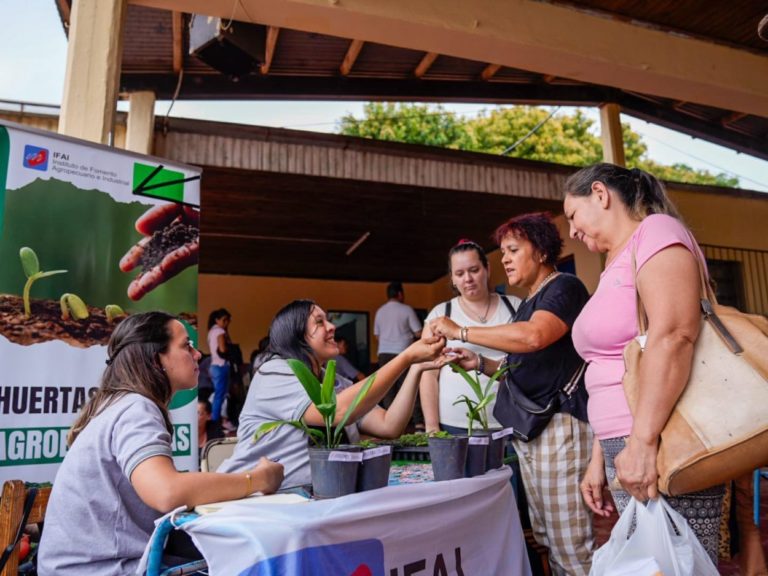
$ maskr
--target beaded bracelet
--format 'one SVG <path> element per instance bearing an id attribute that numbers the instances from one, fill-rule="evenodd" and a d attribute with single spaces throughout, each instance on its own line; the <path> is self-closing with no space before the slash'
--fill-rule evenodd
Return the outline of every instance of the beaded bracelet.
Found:
<path id="1" fill-rule="evenodd" d="M 476 372 L 479 374 L 484 374 L 485 372 L 485 359 L 483 355 L 482 354 L 478 354 L 478 363 L 476 368 Z"/>

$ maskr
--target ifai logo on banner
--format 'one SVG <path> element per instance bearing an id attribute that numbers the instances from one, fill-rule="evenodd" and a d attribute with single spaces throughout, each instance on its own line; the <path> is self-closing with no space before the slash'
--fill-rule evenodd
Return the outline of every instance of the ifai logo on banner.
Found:
<path id="1" fill-rule="evenodd" d="M 25 145 L 24 151 L 23 164 L 24 167 L 41 171 L 47 171 L 48 167 L 49 152 L 48 149 L 29 145 Z"/>
<path id="2" fill-rule="evenodd" d="M 298 551 L 264 560 L 242 572 L 239 576 L 271 576 L 275 574 L 314 574 L 319 566 L 323 566 L 323 573 L 338 576 L 385 576 L 383 544 L 378 540 L 370 539 L 338 544 L 306 548 Z"/>

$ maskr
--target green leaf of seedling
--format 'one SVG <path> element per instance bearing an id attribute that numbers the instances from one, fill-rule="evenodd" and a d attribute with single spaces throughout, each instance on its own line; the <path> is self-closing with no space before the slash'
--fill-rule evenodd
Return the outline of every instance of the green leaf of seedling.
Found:
<path id="1" fill-rule="evenodd" d="M 280 420 L 280 421 L 265 422 L 259 426 L 254 434 L 253 442 L 255 443 L 259 441 L 262 437 L 276 429 L 284 425 L 288 424 L 288 421 L 284 421 Z"/>
<path id="2" fill-rule="evenodd" d="M 38 272 L 31 277 L 32 280 L 36 280 L 47 277 L 59 274 L 67 273 L 69 270 L 53 270 L 55 271 L 42 272 Z"/>
<path id="3" fill-rule="evenodd" d="M 336 370 L 336 360 L 330 360 L 326 366 L 324 377 L 321 390 L 322 403 L 333 403 L 335 408 L 334 390 Z"/>
<path id="4" fill-rule="evenodd" d="M 482 410 L 488 406 L 496 397 L 496 393 L 491 393 L 483 398 L 477 405 L 476 411 L 477 410 L 478 411 Z"/>
<path id="5" fill-rule="evenodd" d="M 266 422 L 260 425 L 254 434 L 254 443 L 261 439 L 262 437 L 283 425 L 288 425 L 300 430 L 311 437 L 319 435 L 324 438 L 323 432 L 308 427 L 303 420 L 280 420 L 278 421 Z"/>
<path id="6" fill-rule="evenodd" d="M 325 418 L 330 416 L 335 420 L 336 404 L 335 402 L 333 403 L 323 403 L 315 406 L 319 413 Z"/>
<path id="7" fill-rule="evenodd" d="M 288 359 L 287 363 L 298 379 L 313 404 L 317 406 L 323 404 L 321 393 L 321 384 L 317 378 L 302 361 L 294 359 Z"/>
<path id="8" fill-rule="evenodd" d="M 481 387 L 477 379 L 473 377 L 465 370 L 459 365 L 454 363 L 449 363 L 452 369 L 460 374 L 470 386 L 478 399 L 482 399 L 482 392 Z"/>
<path id="9" fill-rule="evenodd" d="M 19 252 L 20 259 L 25 276 L 29 278 L 38 273 L 40 269 L 38 257 L 34 251 L 28 247 L 22 247 Z"/>
<path id="10" fill-rule="evenodd" d="M 341 437 L 344 427 L 354 411 L 365 397 L 368 393 L 374 382 L 376 377 L 376 373 L 373 373 L 361 387 L 350 405 L 347 409 L 344 415 L 336 427 L 333 439 L 333 445 L 332 447 L 337 445 Z"/>

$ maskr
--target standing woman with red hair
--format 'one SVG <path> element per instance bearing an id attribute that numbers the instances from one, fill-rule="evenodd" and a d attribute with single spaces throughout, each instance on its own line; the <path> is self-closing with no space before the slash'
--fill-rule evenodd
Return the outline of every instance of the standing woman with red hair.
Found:
<path id="1" fill-rule="evenodd" d="M 563 245 L 558 229 L 546 214 L 525 214 L 510 220 L 497 229 L 494 237 L 500 246 L 503 266 L 510 286 L 526 289 L 527 295 L 518 308 L 515 322 L 496 326 L 460 326 L 447 317 L 436 318 L 430 325 L 431 332 L 450 339 L 507 352 L 506 361 L 512 368 L 500 385 L 494 415 L 503 426 L 519 428 L 519 402 L 546 412 L 532 430 L 524 430 L 526 437 L 512 438 L 518 455 L 534 534 L 537 542 L 549 548 L 552 571 L 557 575 L 588 575 L 594 544 L 591 514 L 579 493 L 579 483 L 586 470 L 590 452 L 591 434 L 583 408 L 586 401 L 582 382 L 570 401 L 559 403 L 560 392 L 581 370 L 583 364 L 572 344 L 570 329 L 589 296 L 585 287 L 577 277 L 557 271 L 555 266 Z M 457 361 L 462 367 L 491 375 L 498 369 L 500 362 L 464 348 L 457 348 Z"/>

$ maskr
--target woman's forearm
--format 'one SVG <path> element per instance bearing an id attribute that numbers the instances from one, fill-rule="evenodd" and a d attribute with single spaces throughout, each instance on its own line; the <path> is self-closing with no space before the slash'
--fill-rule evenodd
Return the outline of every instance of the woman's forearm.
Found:
<path id="1" fill-rule="evenodd" d="M 655 335 L 650 332 L 640 364 L 637 400 L 634 412 L 632 435 L 635 439 L 645 444 L 656 444 L 663 429 L 676 403 L 683 391 L 689 378 L 694 346 L 693 341 L 683 335 L 674 333 Z"/>
<path id="2" fill-rule="evenodd" d="M 439 430 L 440 417 L 439 416 L 439 371 L 435 370 L 433 371 L 425 371 L 421 373 L 419 392 L 420 401 L 425 423 L 425 427 L 427 431 L 435 431 Z"/>

